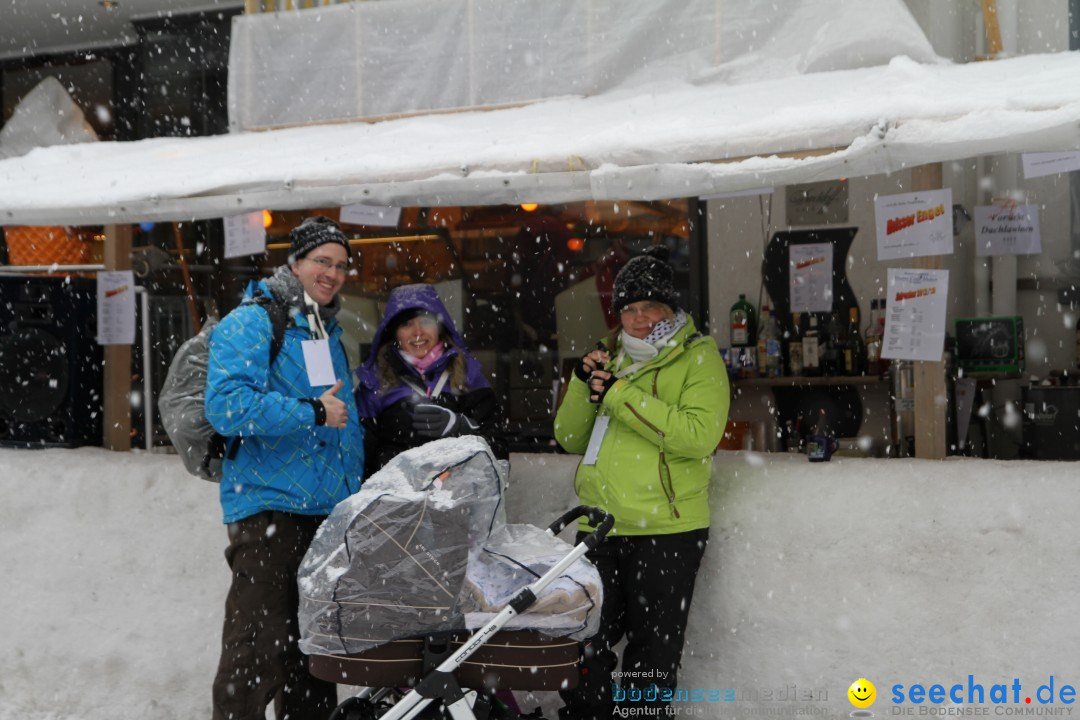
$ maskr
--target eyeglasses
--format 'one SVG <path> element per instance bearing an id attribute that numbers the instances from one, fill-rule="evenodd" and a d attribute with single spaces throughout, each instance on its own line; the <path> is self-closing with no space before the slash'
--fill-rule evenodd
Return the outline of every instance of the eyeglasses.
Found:
<path id="1" fill-rule="evenodd" d="M 645 303 L 629 305 L 621 309 L 620 313 L 623 315 L 630 315 L 649 314 L 663 311 L 663 304 L 652 302 L 645 302 Z"/>
<path id="2" fill-rule="evenodd" d="M 330 258 L 319 256 L 321 257 L 307 258 L 303 258 L 318 265 L 325 270 L 330 270 L 331 268 L 343 274 L 348 273 L 348 262 L 342 262 L 334 263 Z"/>

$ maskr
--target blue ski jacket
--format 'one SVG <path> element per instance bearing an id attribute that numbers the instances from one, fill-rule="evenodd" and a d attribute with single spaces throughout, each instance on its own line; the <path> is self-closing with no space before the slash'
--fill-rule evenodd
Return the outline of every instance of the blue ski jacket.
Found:
<path id="1" fill-rule="evenodd" d="M 333 319 L 326 326 L 335 376 L 344 383 L 337 396 L 348 405 L 348 425 L 342 429 L 316 425 L 315 409 L 301 398 L 316 399 L 329 388 L 309 385 L 301 342 L 313 339 L 306 316 L 294 309 L 279 352 L 271 365 L 269 361 L 272 329 L 267 311 L 253 302 L 250 290 L 244 303 L 227 315 L 214 330 L 210 338 L 205 415 L 216 431 L 227 438 L 241 438 L 233 457 L 224 459 L 220 492 L 225 524 L 271 509 L 304 515 L 327 516 L 337 503 L 360 489 L 363 465 L 363 433 L 352 390 L 352 379 L 341 337 L 341 326 Z M 260 283 L 261 293 L 273 296 L 265 283 Z"/>

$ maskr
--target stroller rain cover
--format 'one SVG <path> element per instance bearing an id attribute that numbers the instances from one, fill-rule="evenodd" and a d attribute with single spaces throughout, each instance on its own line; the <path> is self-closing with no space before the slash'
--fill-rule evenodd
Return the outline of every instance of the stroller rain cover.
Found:
<path id="1" fill-rule="evenodd" d="M 549 569 L 573 547 L 532 525 L 507 525 L 501 498 L 507 474 L 482 438 L 469 436 L 439 440 L 401 453 L 363 483 L 362 490 L 338 504 L 316 534 L 299 569 L 301 649 L 308 654 L 348 655 L 361 652 L 394 640 L 478 628 L 506 605 L 513 595 Z M 589 637 L 598 630 L 602 583 L 594 566 L 583 557 L 543 591 L 532 608 L 512 620 L 504 629 L 534 629 L 553 636 Z"/>

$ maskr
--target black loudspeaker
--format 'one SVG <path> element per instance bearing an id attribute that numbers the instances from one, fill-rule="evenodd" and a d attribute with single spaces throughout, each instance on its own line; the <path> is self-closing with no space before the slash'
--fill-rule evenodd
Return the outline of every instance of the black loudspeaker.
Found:
<path id="1" fill-rule="evenodd" d="M 74 447 L 82 445 L 100 445 L 102 441 L 102 366 L 103 352 L 96 340 L 96 281 L 78 278 L 0 276 L 0 447 Z"/>

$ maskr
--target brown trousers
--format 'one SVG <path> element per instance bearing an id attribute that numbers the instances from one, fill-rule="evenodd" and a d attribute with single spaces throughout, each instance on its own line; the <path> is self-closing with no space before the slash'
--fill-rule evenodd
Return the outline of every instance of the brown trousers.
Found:
<path id="1" fill-rule="evenodd" d="M 266 511 L 228 525 L 229 544 L 224 554 L 232 572 L 232 582 L 226 601 L 221 658 L 213 686 L 213 720 L 264 720 L 267 706 L 273 701 L 277 720 L 325 720 L 336 706 L 336 685 L 312 677 L 307 671 L 307 659 L 299 649 L 297 570 L 322 518 L 272 511 Z"/>

